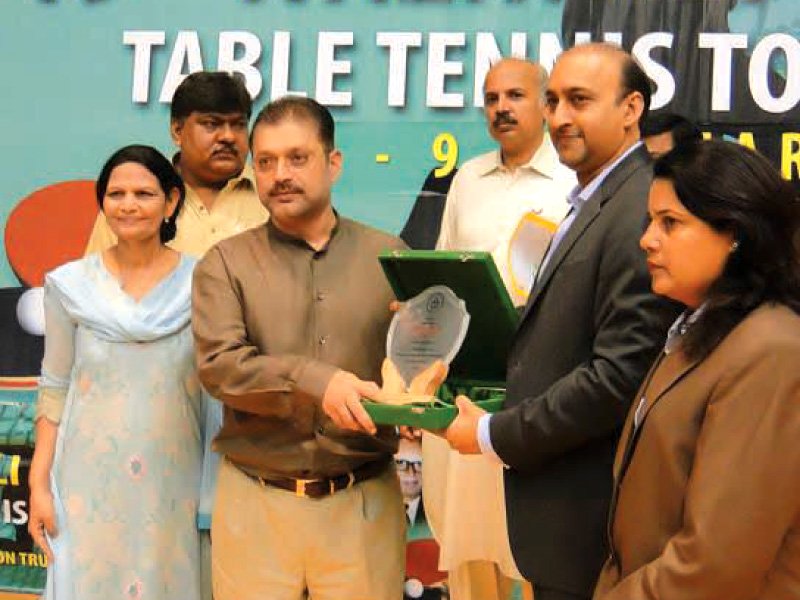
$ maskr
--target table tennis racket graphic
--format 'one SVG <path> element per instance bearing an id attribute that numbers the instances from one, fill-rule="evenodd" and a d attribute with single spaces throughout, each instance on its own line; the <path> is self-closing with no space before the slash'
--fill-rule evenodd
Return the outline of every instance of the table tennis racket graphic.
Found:
<path id="1" fill-rule="evenodd" d="M 93 180 L 73 180 L 60 182 L 40 188 L 21 200 L 9 215 L 5 228 L 5 249 L 8 260 L 17 277 L 27 286 L 33 287 L 42 286 L 45 273 L 67 262 L 83 256 L 98 210 Z"/>

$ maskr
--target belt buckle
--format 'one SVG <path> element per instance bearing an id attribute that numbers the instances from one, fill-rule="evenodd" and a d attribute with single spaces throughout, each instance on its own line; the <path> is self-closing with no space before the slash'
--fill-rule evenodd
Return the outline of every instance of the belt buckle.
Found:
<path id="1" fill-rule="evenodd" d="M 311 483 L 315 483 L 320 481 L 320 479 L 297 479 L 295 483 L 296 488 L 295 489 L 296 496 L 301 497 L 307 497 L 306 490 L 306 485 Z"/>

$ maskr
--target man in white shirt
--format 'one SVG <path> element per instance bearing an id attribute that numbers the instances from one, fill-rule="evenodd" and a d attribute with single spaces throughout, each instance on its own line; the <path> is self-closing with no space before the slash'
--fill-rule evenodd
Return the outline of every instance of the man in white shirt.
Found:
<path id="1" fill-rule="evenodd" d="M 488 72 L 484 84 L 484 105 L 489 133 L 499 144 L 499 149 L 468 160 L 456 174 L 448 195 L 437 250 L 490 251 L 515 305 L 524 305 L 532 277 L 556 228 L 568 211 L 567 196 L 577 183 L 573 171 L 562 165 L 544 128 L 543 93 L 547 83 L 547 72 L 539 65 L 522 59 L 511 58 L 498 61 Z M 441 547 L 440 569 L 449 571 L 450 594 L 453 600 L 503 600 L 509 596 L 515 579 L 522 580 L 511 556 L 507 532 L 501 466 L 480 456 L 466 458 L 451 450 L 444 440 L 425 433 L 423 440 L 423 458 L 426 474 L 423 496 L 429 523 Z M 514 237 L 529 246 L 523 252 L 526 257 L 521 273 L 512 267 L 510 253 Z M 526 228 L 528 234 L 514 236 Z"/>
<path id="2" fill-rule="evenodd" d="M 484 107 L 489 133 L 499 144 L 499 148 L 471 159 L 464 164 L 456 175 L 449 190 L 441 229 L 436 249 L 486 251 L 492 253 L 501 275 L 516 305 L 524 305 L 528 289 L 519 289 L 519 282 L 515 282 L 510 267 L 508 243 L 524 216 L 529 215 L 527 221 L 535 223 L 548 234 L 540 248 L 538 259 L 546 248 L 546 242 L 568 210 L 567 196 L 577 183 L 573 171 L 561 164 L 544 126 L 542 94 L 547 82 L 547 72 L 539 65 L 522 59 L 510 58 L 499 61 L 488 71 L 484 85 Z M 538 261 L 529 266 L 534 270 L 538 265 Z"/>

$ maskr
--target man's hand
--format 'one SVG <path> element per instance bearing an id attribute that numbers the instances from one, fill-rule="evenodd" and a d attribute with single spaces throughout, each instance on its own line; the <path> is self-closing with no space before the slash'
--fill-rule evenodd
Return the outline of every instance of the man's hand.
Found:
<path id="1" fill-rule="evenodd" d="M 340 370 L 331 378 L 323 396 L 322 403 L 323 410 L 339 428 L 364 432 L 370 434 L 376 434 L 376 427 L 361 404 L 361 397 L 373 399 L 378 395 L 380 390 L 374 382 L 363 381 L 351 373 Z"/>
<path id="2" fill-rule="evenodd" d="M 444 436 L 452 448 L 463 454 L 480 454 L 481 452 L 477 437 L 478 421 L 487 412 L 476 406 L 468 397 L 458 396 L 455 401 L 458 411 L 458 415 L 444 432 Z"/>

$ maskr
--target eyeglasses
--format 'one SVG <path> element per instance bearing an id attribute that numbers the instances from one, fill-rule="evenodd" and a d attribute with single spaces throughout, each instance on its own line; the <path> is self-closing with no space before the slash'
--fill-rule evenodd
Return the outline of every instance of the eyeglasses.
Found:
<path id="1" fill-rule="evenodd" d="M 410 469 L 415 473 L 419 473 L 422 468 L 422 461 L 417 460 L 417 461 L 402 459 L 395 459 L 395 466 L 398 471 L 407 471 Z"/>

